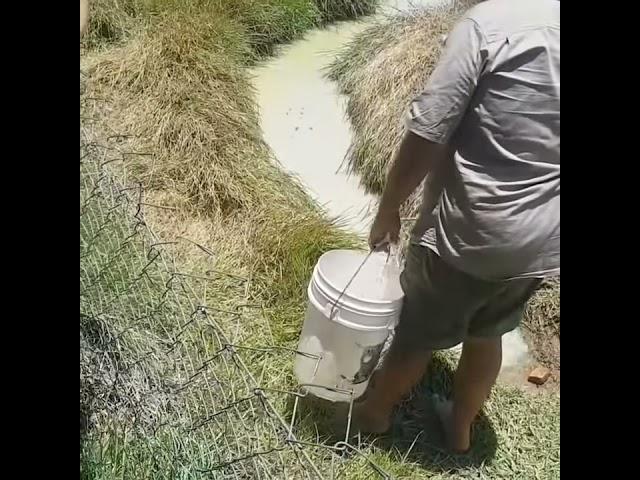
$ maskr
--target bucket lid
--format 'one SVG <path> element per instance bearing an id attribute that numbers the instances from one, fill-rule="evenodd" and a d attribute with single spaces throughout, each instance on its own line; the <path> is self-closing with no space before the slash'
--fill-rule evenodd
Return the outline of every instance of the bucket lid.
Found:
<path id="1" fill-rule="evenodd" d="M 338 307 L 366 313 L 370 315 L 386 315 L 396 312 L 401 308 L 403 295 L 399 279 L 399 269 L 389 262 L 394 261 L 387 258 L 387 253 L 372 253 L 363 265 L 368 253 L 355 250 L 332 250 L 322 255 L 318 261 L 314 274 L 314 283 L 323 293 L 326 297 L 333 301 L 337 300 L 353 276 L 353 279 L 338 302 Z M 354 275 L 361 265 L 363 266 L 354 278 Z"/>

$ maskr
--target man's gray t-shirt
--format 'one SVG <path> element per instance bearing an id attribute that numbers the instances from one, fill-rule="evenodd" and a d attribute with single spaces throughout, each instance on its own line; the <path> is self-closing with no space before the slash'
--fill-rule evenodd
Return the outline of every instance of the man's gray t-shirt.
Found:
<path id="1" fill-rule="evenodd" d="M 492 280 L 558 275 L 560 254 L 560 2 L 556 0 L 489 0 L 479 4 L 466 13 L 447 38 L 443 53 L 423 92 L 411 104 L 407 121 L 408 130 L 428 140 L 451 145 L 451 161 L 440 169 L 442 189 L 435 210 L 426 198 L 413 232 L 414 241 L 433 249 L 449 264 L 475 277 Z"/>

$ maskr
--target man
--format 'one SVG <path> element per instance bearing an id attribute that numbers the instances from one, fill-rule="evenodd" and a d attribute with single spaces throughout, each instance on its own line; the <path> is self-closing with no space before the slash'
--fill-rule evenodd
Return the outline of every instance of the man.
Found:
<path id="1" fill-rule="evenodd" d="M 400 228 L 399 207 L 426 177 L 423 207 L 414 229 L 401 282 L 406 298 L 394 341 L 364 400 L 356 405 L 355 420 L 362 431 L 381 432 L 389 429 L 392 409 L 425 374 L 432 351 L 464 344 L 455 376 L 452 401 L 436 404 L 450 449 L 459 453 L 469 450 L 471 425 L 495 383 L 501 364 L 501 336 L 518 326 L 526 303 L 544 276 L 559 275 L 560 141 L 560 6 L 558 0 L 489 0 L 474 7 L 464 15 L 447 38 L 444 51 L 424 90 L 410 106 L 405 137 L 397 151 L 369 238 L 370 248 L 379 248 L 387 238 L 397 242 Z"/>

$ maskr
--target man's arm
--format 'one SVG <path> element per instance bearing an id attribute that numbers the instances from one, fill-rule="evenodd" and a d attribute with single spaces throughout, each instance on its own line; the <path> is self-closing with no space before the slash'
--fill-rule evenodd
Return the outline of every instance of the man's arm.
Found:
<path id="1" fill-rule="evenodd" d="M 437 166 L 446 159 L 447 146 L 429 141 L 409 131 L 405 135 L 397 152 L 391 168 L 388 174 L 384 191 L 378 209 L 377 216 L 371 231 L 369 242 L 371 249 L 375 248 L 387 242 L 397 243 L 400 229 L 399 209 L 409 196 L 420 184 L 428 173 L 431 172 L 430 178 L 436 172 Z M 424 188 L 440 188 L 436 184 Z"/>
<path id="2" fill-rule="evenodd" d="M 428 173 L 433 171 L 438 164 L 445 158 L 447 149 L 446 145 L 438 144 L 425 139 L 409 131 L 405 135 L 398 150 L 389 173 L 379 207 L 380 210 L 398 210 L 411 193 L 417 188 Z"/>
<path id="3" fill-rule="evenodd" d="M 437 177 L 427 182 L 426 188 L 440 188 L 438 174 L 445 162 L 449 160 L 448 143 L 464 115 L 479 81 L 485 59 L 484 38 L 475 23 L 469 19 L 463 19 L 454 28 L 449 36 L 443 53 L 424 90 L 411 104 L 407 122 L 407 131 L 395 156 L 369 238 L 370 248 L 376 248 L 388 242 L 398 242 L 400 228 L 399 207 L 420 184 L 429 173 Z"/>

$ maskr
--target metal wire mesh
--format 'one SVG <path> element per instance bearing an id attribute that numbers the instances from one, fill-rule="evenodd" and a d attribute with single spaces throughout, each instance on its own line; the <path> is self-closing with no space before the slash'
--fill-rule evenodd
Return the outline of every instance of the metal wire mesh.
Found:
<path id="1" fill-rule="evenodd" d="M 108 141 L 100 145 L 81 132 L 80 219 L 80 291 L 81 473 L 86 477 L 163 478 L 349 478 L 348 469 L 356 464 L 364 478 L 390 476 L 348 442 L 353 398 L 349 402 L 344 440 L 330 443 L 307 426 L 303 429 L 300 403 L 307 395 L 304 385 L 296 385 L 291 372 L 295 355 L 320 358 L 285 346 L 257 344 L 255 333 L 267 329 L 260 305 L 251 304 L 249 279 L 230 272 L 211 270 L 202 275 L 179 270 L 165 251 L 167 245 L 190 239 L 158 239 L 145 220 L 147 208 L 164 208 L 146 203 L 142 185 L 120 185 L 110 167 L 128 155 L 145 153 L 123 151 Z"/>

